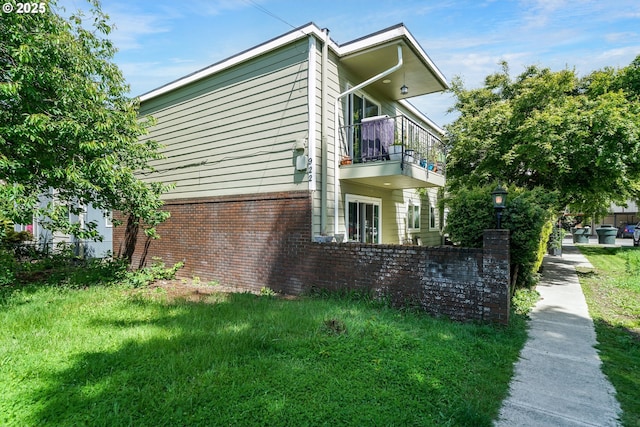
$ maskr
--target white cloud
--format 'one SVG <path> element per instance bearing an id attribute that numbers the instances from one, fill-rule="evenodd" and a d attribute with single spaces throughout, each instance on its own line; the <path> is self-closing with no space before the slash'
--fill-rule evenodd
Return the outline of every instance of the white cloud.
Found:
<path id="1" fill-rule="evenodd" d="M 179 2 L 180 8 L 190 13 L 201 15 L 212 16 L 219 15 L 227 11 L 243 9 L 249 7 L 260 7 L 259 5 L 260 1 L 238 0 L 193 0 L 186 2 Z"/>
<path id="2" fill-rule="evenodd" d="M 592 58 L 591 57 L 592 63 L 597 64 L 593 69 L 599 69 L 608 66 L 617 68 L 624 67 L 630 64 L 636 56 L 640 55 L 640 43 L 639 45 L 614 48 L 607 50 Z"/>
<path id="3" fill-rule="evenodd" d="M 171 31 L 171 27 L 164 16 L 135 14 L 124 14 L 120 12 L 114 12 L 109 14 L 113 22 L 118 22 L 114 29 L 110 35 L 111 39 L 120 50 L 141 49 L 143 45 L 139 37 L 154 34 L 163 33 Z"/>

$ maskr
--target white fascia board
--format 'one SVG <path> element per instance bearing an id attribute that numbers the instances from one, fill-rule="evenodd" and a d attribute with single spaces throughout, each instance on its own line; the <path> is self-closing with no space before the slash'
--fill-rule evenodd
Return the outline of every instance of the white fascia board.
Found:
<path id="1" fill-rule="evenodd" d="M 226 69 L 259 56 L 295 41 L 313 34 L 321 40 L 323 40 L 323 33 L 314 23 L 309 25 L 299 28 L 284 35 L 247 50 L 229 58 L 167 84 L 144 94 L 139 97 L 141 102 L 146 101 L 194 82 L 202 79 Z M 335 44 L 332 48 L 336 49 Z"/>
<path id="2" fill-rule="evenodd" d="M 338 48 L 337 52 L 339 56 L 345 56 L 359 51 L 368 49 L 377 45 L 388 43 L 389 41 L 400 38 L 406 33 L 404 26 L 398 26 L 388 30 L 373 34 L 362 38 L 355 41 L 346 43 Z"/>

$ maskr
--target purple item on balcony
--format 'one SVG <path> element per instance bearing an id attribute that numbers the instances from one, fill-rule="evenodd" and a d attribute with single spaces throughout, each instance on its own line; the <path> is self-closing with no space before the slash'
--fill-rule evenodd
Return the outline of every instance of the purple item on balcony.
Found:
<path id="1" fill-rule="evenodd" d="M 393 144 L 394 138 L 394 120 L 386 116 L 378 116 L 364 119 L 361 124 L 362 138 L 362 146 L 361 151 L 363 161 L 372 160 L 389 160 L 389 146 Z"/>

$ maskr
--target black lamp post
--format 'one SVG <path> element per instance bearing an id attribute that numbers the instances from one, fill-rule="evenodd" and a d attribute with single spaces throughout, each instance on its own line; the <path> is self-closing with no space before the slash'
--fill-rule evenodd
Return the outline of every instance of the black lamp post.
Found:
<path id="1" fill-rule="evenodd" d="M 496 210 L 497 220 L 497 228 L 500 229 L 501 225 L 502 212 L 506 205 L 506 201 L 507 191 L 499 184 L 493 192 L 491 193 L 492 195 L 494 209 Z"/>

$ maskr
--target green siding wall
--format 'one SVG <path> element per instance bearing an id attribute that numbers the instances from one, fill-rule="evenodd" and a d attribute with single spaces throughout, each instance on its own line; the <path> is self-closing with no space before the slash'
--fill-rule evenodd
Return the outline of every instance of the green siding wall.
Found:
<path id="1" fill-rule="evenodd" d="M 141 114 L 154 116 L 157 120 L 148 137 L 164 145 L 163 153 L 167 158 L 151 163 L 158 171 L 144 179 L 176 183 L 176 188 L 163 197 L 167 199 L 304 190 L 308 189 L 307 174 L 295 169 L 296 152 L 292 150 L 296 140 L 308 137 L 308 101 L 307 97 L 308 39 L 297 42 L 187 86 L 144 102 L 141 107 Z"/>

